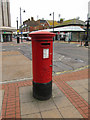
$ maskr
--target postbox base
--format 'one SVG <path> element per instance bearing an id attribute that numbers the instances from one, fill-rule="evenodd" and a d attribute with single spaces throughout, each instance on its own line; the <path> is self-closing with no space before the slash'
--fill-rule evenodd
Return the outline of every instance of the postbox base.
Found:
<path id="1" fill-rule="evenodd" d="M 39 83 L 33 82 L 33 97 L 39 100 L 45 100 L 49 99 L 52 95 L 52 81 L 48 82 L 50 83 Z"/>

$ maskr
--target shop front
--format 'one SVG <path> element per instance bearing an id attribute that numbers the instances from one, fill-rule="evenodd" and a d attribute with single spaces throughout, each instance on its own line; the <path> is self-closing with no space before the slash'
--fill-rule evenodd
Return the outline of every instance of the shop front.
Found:
<path id="1" fill-rule="evenodd" d="M 16 31 L 16 29 L 12 27 L 0 27 L 0 42 L 11 42 L 12 40 L 12 32 Z"/>
<path id="2" fill-rule="evenodd" d="M 3 42 L 11 42 L 12 40 L 12 33 L 8 32 L 6 32 L 2 34 L 3 40 Z"/>

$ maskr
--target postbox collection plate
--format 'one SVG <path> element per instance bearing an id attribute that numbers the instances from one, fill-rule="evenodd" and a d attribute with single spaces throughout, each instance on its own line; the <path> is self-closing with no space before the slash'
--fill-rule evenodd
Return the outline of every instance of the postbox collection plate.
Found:
<path id="1" fill-rule="evenodd" d="M 43 49 L 43 59 L 49 58 L 49 49 Z"/>

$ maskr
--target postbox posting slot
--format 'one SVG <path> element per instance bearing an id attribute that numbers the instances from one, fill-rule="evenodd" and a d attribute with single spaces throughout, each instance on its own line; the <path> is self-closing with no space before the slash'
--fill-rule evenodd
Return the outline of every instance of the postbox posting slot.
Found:
<path id="1" fill-rule="evenodd" d="M 50 43 L 41 43 L 41 45 L 50 45 Z"/>
<path id="2" fill-rule="evenodd" d="M 41 43 L 41 47 L 49 47 L 50 45 L 50 43 Z"/>

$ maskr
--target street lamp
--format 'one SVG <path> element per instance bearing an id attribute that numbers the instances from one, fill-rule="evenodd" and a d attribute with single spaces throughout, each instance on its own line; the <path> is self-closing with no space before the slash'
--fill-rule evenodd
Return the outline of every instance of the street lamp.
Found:
<path id="1" fill-rule="evenodd" d="M 21 9 L 21 6 L 20 8 L 20 23 L 21 35 L 21 43 L 22 41 L 22 19 L 21 10 L 22 10 L 23 10 L 24 14 L 26 11 L 24 11 L 26 10 Z"/>
<path id="2" fill-rule="evenodd" d="M 54 64 L 54 36 L 53 38 L 53 66 Z M 54 12 L 49 14 L 51 16 L 53 13 L 53 34 L 54 32 Z M 54 70 L 54 66 L 53 69 L 53 73 L 55 73 Z"/>
<path id="3" fill-rule="evenodd" d="M 17 23 L 17 31 L 18 29 L 18 16 L 16 21 Z"/>
<path id="4" fill-rule="evenodd" d="M 54 32 L 54 12 L 49 14 L 51 15 L 50 16 L 53 14 L 53 34 Z"/>
<path id="5" fill-rule="evenodd" d="M 89 45 L 88 42 L 90 38 L 89 37 L 89 28 L 90 24 L 89 26 L 90 19 L 89 17 L 87 21 L 84 22 L 87 22 L 87 35 L 86 40 L 84 46 L 88 46 Z"/>
<path id="6" fill-rule="evenodd" d="M 18 16 L 16 21 L 17 23 L 17 43 L 19 43 L 19 34 L 18 23 Z"/>

